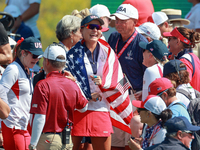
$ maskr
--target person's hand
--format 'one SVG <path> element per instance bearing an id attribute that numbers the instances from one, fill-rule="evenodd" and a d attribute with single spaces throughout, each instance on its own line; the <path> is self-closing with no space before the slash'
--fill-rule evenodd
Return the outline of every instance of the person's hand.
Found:
<path id="1" fill-rule="evenodd" d="M 102 81 L 100 76 L 93 75 L 95 76 L 90 75 L 90 76 L 95 84 L 96 85 L 101 85 Z"/>
<path id="2" fill-rule="evenodd" d="M 67 78 L 75 82 L 76 80 L 74 77 L 69 71 L 63 70 L 63 75 Z"/>
<path id="3" fill-rule="evenodd" d="M 136 139 L 133 140 L 131 137 L 128 142 L 128 144 L 131 150 L 142 150 L 141 145 L 140 147 L 140 142 Z"/>
<path id="4" fill-rule="evenodd" d="M 0 134 L 0 146 L 3 146 L 3 140 L 2 131 Z"/>
<path id="5" fill-rule="evenodd" d="M 92 98 L 92 102 L 93 101 L 97 102 L 95 101 L 101 101 L 102 100 L 102 96 L 98 93 L 93 93 L 91 94 Z"/>
<path id="6" fill-rule="evenodd" d="M 134 94 L 134 95 L 137 101 L 138 100 L 142 100 L 142 91 L 139 91 Z"/>

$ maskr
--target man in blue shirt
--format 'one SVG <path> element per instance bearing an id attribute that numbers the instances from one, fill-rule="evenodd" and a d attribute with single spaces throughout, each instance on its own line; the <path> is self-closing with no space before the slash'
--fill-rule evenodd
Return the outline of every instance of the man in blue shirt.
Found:
<path id="1" fill-rule="evenodd" d="M 108 42 L 113 50 L 116 52 L 118 58 L 122 68 L 123 73 L 125 74 L 131 84 L 132 88 L 130 91 L 129 95 L 131 100 L 135 99 L 133 93 L 137 92 L 142 90 L 143 80 L 143 75 L 146 67 L 142 64 L 143 60 L 143 52 L 142 48 L 139 47 L 139 42 L 143 41 L 148 43 L 147 39 L 135 30 L 135 25 L 137 24 L 138 18 L 138 11 L 136 8 L 129 4 L 123 4 L 118 7 L 117 11 L 112 15 L 115 16 L 115 25 L 117 32 L 111 34 L 108 40 Z M 123 131 L 113 127 L 114 129 L 114 133 L 112 136 L 112 150 L 117 150 L 117 148 L 125 147 L 129 138 Z M 135 122 L 136 124 L 133 130 L 135 130 L 138 134 L 140 126 L 139 120 L 141 120 L 137 118 L 137 119 L 134 118 L 132 122 Z M 137 110 L 135 108 L 133 111 Z"/>
<path id="2" fill-rule="evenodd" d="M 14 17 L 15 21 L 13 26 L 11 30 L 11 32 L 16 34 L 17 36 L 17 34 L 24 38 L 24 39 L 28 37 L 32 37 L 30 36 L 34 37 L 34 35 L 31 29 L 31 28 L 24 24 L 25 23 L 21 21 L 20 18 L 21 13 L 18 7 L 14 5 L 8 5 L 10 6 L 5 6 L 7 7 L 3 10 L 6 12 L 10 14 Z M 21 39 L 20 37 L 16 36 L 14 37 L 12 37 L 16 42 Z"/>
<path id="3" fill-rule="evenodd" d="M 143 76 L 145 68 L 146 67 L 142 64 L 143 58 L 143 52 L 142 48 L 139 47 L 139 42 L 144 41 L 144 42 L 148 42 L 144 36 L 143 36 L 135 30 L 135 26 L 138 20 L 138 12 L 136 8 L 129 4 L 123 4 L 118 7 L 117 11 L 113 14 L 116 18 L 115 25 L 117 32 L 111 34 L 108 40 L 108 42 L 112 48 L 116 53 L 120 62 L 123 71 L 129 80 L 132 86 L 133 90 L 135 90 L 135 92 L 142 90 L 143 80 Z"/>

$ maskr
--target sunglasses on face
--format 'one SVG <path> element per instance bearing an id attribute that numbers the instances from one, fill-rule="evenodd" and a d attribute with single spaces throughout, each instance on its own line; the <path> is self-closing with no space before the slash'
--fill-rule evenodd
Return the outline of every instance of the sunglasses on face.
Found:
<path id="1" fill-rule="evenodd" d="M 40 55 L 35 55 L 30 52 L 31 51 L 25 51 L 30 54 L 31 54 L 33 59 L 37 59 L 39 56 Z"/>
<path id="2" fill-rule="evenodd" d="M 161 97 L 161 96 L 163 93 L 168 91 L 170 89 L 167 89 L 163 91 L 158 94 L 157 95 Z"/>
<path id="3" fill-rule="evenodd" d="M 92 31 L 95 27 L 97 30 L 101 30 L 102 29 L 101 25 L 93 24 L 89 24 L 81 26 L 81 28 L 86 27 L 88 29 L 92 29 Z"/>
<path id="4" fill-rule="evenodd" d="M 183 132 L 191 135 L 192 137 L 194 134 L 194 132 L 190 131 L 183 131 Z"/>
<path id="5" fill-rule="evenodd" d="M 138 113 L 140 113 L 142 111 L 147 111 L 147 109 L 143 108 L 137 108 Z"/>

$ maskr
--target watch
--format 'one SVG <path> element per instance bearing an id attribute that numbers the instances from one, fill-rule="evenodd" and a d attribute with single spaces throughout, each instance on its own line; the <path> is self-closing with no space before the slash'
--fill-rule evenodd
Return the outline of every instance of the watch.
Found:
<path id="1" fill-rule="evenodd" d="M 29 150 L 33 150 L 36 149 L 36 146 L 31 144 L 29 146 Z"/>

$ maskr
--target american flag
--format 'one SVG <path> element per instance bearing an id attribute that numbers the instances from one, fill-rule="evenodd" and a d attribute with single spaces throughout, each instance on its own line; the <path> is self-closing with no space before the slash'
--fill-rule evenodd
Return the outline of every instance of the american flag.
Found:
<path id="1" fill-rule="evenodd" d="M 126 77 L 124 76 L 119 82 L 117 85 L 117 87 L 121 93 L 122 94 L 124 94 L 130 87 L 130 85 Z"/>
<path id="2" fill-rule="evenodd" d="M 130 86 L 124 77 L 121 67 L 117 58 L 114 52 L 106 41 L 99 39 L 99 43 L 107 53 L 107 57 L 103 70 L 102 80 L 102 84 L 99 87 L 109 103 L 110 103 L 110 113 L 112 124 L 112 125 L 125 131 L 131 134 L 131 131 L 129 125 L 130 121 L 133 116 L 132 110 L 132 106 L 128 93 L 128 89 Z M 91 98 L 91 94 L 86 70 L 84 63 L 84 48 L 82 45 L 84 41 L 82 40 L 77 43 L 67 54 L 66 59 L 67 57 L 67 68 L 73 75 L 77 80 L 79 83 L 80 87 L 87 98 Z"/>

